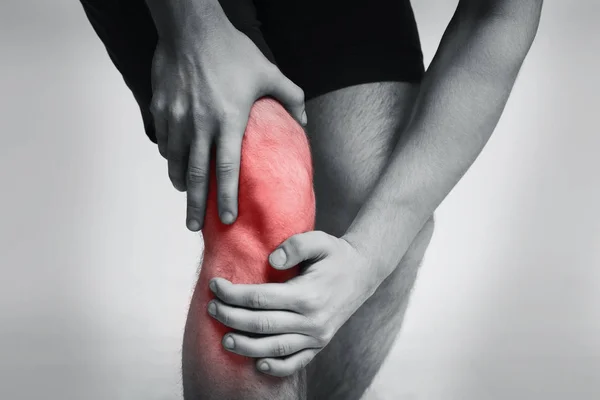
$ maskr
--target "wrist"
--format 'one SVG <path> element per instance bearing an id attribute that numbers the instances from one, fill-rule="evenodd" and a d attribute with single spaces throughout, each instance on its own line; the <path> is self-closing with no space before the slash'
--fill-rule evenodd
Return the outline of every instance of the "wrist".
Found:
<path id="1" fill-rule="evenodd" d="M 222 26 L 229 21 L 226 15 L 217 0 L 145 0 L 156 27 L 159 38 L 166 41 L 173 43 L 185 42 L 191 39 L 195 41 L 206 36 L 206 35 L 217 27 Z"/>
<path id="2" fill-rule="evenodd" d="M 369 240 L 360 231 L 349 229 L 341 238 L 353 247 L 362 257 L 365 261 L 369 270 L 370 276 L 374 278 L 377 287 L 388 276 L 391 271 L 390 266 L 391 263 L 385 259 L 384 253 L 379 246 L 369 242 Z"/>
<path id="3" fill-rule="evenodd" d="M 389 204 L 380 206 L 374 204 L 370 207 L 364 206 L 344 234 L 342 238 L 352 245 L 361 254 L 368 259 L 374 274 L 382 281 L 397 267 L 410 245 L 414 236 L 413 232 L 417 232 L 417 223 L 419 218 L 411 207 L 390 206 Z"/>

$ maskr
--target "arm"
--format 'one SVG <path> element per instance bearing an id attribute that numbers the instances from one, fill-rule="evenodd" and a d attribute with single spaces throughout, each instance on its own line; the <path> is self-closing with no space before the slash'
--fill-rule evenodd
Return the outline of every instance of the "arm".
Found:
<path id="1" fill-rule="evenodd" d="M 397 266 L 413 239 L 427 220 L 476 159 L 489 139 L 498 122 L 522 64 L 534 39 L 540 19 L 542 0 L 461 0 L 457 9 L 443 37 L 437 52 L 426 74 L 416 103 L 412 121 L 406 129 L 378 183 L 344 236 L 346 240 L 370 256 L 376 267 L 379 281 L 383 281 Z"/>
<path id="2" fill-rule="evenodd" d="M 172 41 L 179 40 L 188 37 L 194 37 L 193 33 L 198 33 L 202 30 L 216 23 L 223 23 L 227 17 L 220 5 L 218 0 L 145 0 L 160 37 Z"/>

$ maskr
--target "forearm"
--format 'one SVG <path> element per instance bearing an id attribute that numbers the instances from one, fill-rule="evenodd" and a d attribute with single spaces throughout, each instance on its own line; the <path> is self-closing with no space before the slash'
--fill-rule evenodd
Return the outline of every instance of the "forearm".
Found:
<path id="1" fill-rule="evenodd" d="M 218 0 L 145 0 L 158 32 L 159 36 L 170 40 L 179 40 L 189 32 L 193 36 L 197 37 L 204 31 L 227 20 L 227 18 Z"/>
<path id="2" fill-rule="evenodd" d="M 385 171 L 344 237 L 372 257 L 381 282 L 398 264 L 414 238 L 431 215 L 476 159 L 489 139 L 498 122 L 523 61 L 531 45 L 538 25 L 541 2 L 532 1 L 516 16 L 493 15 L 483 19 L 478 13 L 458 8 L 442 40 L 439 48 L 424 79 L 415 107 L 413 118 L 393 152 Z"/>

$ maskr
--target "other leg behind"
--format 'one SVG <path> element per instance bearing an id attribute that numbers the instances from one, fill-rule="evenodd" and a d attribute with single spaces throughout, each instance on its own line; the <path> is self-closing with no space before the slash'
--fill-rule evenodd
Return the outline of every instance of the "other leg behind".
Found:
<path id="1" fill-rule="evenodd" d="M 316 229 L 338 236 L 343 235 L 377 181 L 403 129 L 409 121 L 418 85 L 396 82 L 384 82 L 352 86 L 320 96 L 307 102 L 308 126 L 315 169 L 315 190 L 317 201 Z M 340 329 L 332 340 L 307 367 L 308 400 L 358 400 L 369 386 L 388 354 L 400 330 L 410 293 L 415 281 L 418 269 L 432 236 L 434 223 L 432 216 L 415 239 L 399 265 L 374 293 Z"/>

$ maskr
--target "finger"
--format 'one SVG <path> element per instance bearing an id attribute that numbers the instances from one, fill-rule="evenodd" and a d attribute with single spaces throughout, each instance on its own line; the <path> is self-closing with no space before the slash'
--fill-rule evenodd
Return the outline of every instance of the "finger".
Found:
<path id="1" fill-rule="evenodd" d="M 319 347 L 315 339 L 308 335 L 296 334 L 289 334 L 275 335 L 263 337 L 253 338 L 237 333 L 231 333 L 224 336 L 222 343 L 227 350 L 240 355 L 254 358 L 277 357 L 282 357 L 287 356 L 308 348 L 317 348 Z"/>
<path id="2" fill-rule="evenodd" d="M 287 311 L 256 311 L 230 306 L 216 299 L 208 303 L 208 311 L 211 316 L 228 327 L 245 332 L 266 335 L 290 333 L 295 333 L 310 334 L 311 330 L 311 326 L 307 321 L 305 317 L 299 314 Z"/>
<path id="3" fill-rule="evenodd" d="M 274 268 L 282 270 L 291 268 L 304 261 L 315 261 L 321 259 L 330 253 L 332 242 L 331 236 L 321 231 L 311 231 L 294 235 L 285 241 L 274 251 L 269 255 L 269 262 Z"/>
<path id="4" fill-rule="evenodd" d="M 168 158 L 168 169 L 169 177 L 174 187 L 181 192 L 185 191 L 187 187 L 187 181 L 186 176 L 189 157 L 189 145 L 188 136 L 185 131 L 187 125 L 184 111 L 175 109 L 171 112 L 169 121 Z"/>
<path id="5" fill-rule="evenodd" d="M 157 137 L 157 144 L 159 152 L 160 155 L 166 160 L 168 160 L 168 142 L 165 140 L 167 139 L 161 140 L 160 141 Z"/>
<path id="6" fill-rule="evenodd" d="M 168 159 L 168 122 L 165 111 L 166 103 L 163 95 L 154 95 L 150 108 L 151 114 L 152 114 L 159 152 L 165 159 Z"/>
<path id="7" fill-rule="evenodd" d="M 314 358 L 318 353 L 320 349 L 309 348 L 311 349 L 306 349 L 285 358 L 275 358 L 261 359 L 257 360 L 256 364 L 259 371 L 272 376 L 281 377 L 290 376 L 306 367 Z"/>
<path id="8" fill-rule="evenodd" d="M 165 65 L 164 51 L 160 51 L 161 45 L 163 43 L 158 43 L 153 55 L 151 68 L 150 75 L 150 81 L 151 85 L 152 93 L 156 93 L 156 89 L 158 88 Z"/>
<path id="9" fill-rule="evenodd" d="M 299 86 L 294 83 L 281 72 L 277 66 L 273 65 L 273 69 L 268 78 L 268 86 L 266 94 L 270 95 L 277 99 L 301 125 L 306 126 L 307 122 L 307 117 L 305 109 L 305 101 L 304 92 Z"/>
<path id="10" fill-rule="evenodd" d="M 192 231 L 198 231 L 202 228 L 204 220 L 209 179 L 210 153 L 211 142 L 208 135 L 204 134 L 195 137 L 191 142 L 187 175 L 187 227 Z"/>
<path id="11" fill-rule="evenodd" d="M 300 298 L 300 293 L 296 293 L 296 288 L 282 283 L 248 284 L 234 284 L 222 278 L 213 278 L 209 284 L 211 291 L 222 301 L 230 305 L 252 309 L 273 310 L 287 310 L 300 312 L 300 308 L 297 299 Z"/>
<path id="12" fill-rule="evenodd" d="M 231 224 L 235 221 L 238 211 L 238 195 L 241 155 L 242 140 L 248 119 L 248 112 L 242 120 L 232 121 L 226 121 L 222 126 L 222 130 L 216 145 L 216 170 L 218 197 L 218 208 L 221 221 L 225 224 Z"/>

